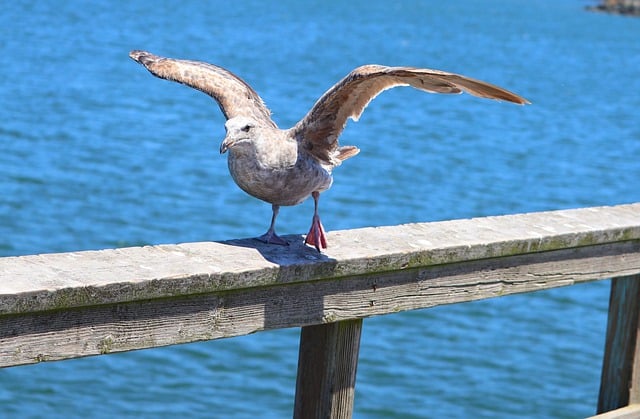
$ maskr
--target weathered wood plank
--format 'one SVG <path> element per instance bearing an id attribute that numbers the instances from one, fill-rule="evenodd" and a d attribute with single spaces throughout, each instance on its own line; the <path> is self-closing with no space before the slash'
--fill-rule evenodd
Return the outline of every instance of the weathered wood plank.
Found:
<path id="1" fill-rule="evenodd" d="M 625 407 L 630 403 L 640 403 L 639 371 L 640 363 L 638 340 L 638 331 L 640 311 L 640 275 L 616 278 L 612 279 L 609 307 L 609 313 L 606 337 L 606 342 L 597 412 L 602 413 Z"/>
<path id="2" fill-rule="evenodd" d="M 0 316 L 0 367 L 174 344 L 242 335 L 266 329 L 304 326 L 363 318 L 370 316 L 558 287 L 581 282 L 640 273 L 640 239 L 606 244 L 469 261 L 336 278 L 221 291 L 165 298 Z"/>
<path id="3" fill-rule="evenodd" d="M 289 247 L 263 245 L 251 240 L 147 247 L 20 257 L 0 258 L 0 367 L 241 335 L 267 329 L 305 326 L 364 318 L 370 316 L 568 285 L 572 283 L 640 274 L 640 204 L 618 206 L 356 230 L 333 233 L 331 251 L 321 255 L 297 241 Z"/>
<path id="4" fill-rule="evenodd" d="M 333 232 L 329 234 L 330 248 L 322 255 L 303 245 L 301 237 L 288 237 L 294 242 L 288 247 L 266 245 L 254 240 L 235 240 L 218 243 L 196 243 L 17 257 L 0 258 L 0 315 L 145 300 L 318 280 L 393 271 L 474 260 L 640 239 L 640 204 L 625 205 L 483 218 Z"/>
<path id="5" fill-rule="evenodd" d="M 362 325 L 362 319 L 357 319 L 303 327 L 301 333 L 294 413 L 294 418 L 303 419 L 309 418 L 324 419 L 344 419 L 352 417 L 355 389 L 355 384 Z"/>
<path id="6" fill-rule="evenodd" d="M 633 404 L 628 406 L 590 417 L 587 419 L 636 419 L 640 417 L 640 404 Z"/>

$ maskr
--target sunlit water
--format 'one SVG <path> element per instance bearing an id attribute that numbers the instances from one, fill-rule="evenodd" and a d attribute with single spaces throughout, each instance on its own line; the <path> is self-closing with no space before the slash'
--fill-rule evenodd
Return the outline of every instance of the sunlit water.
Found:
<path id="1" fill-rule="evenodd" d="M 0 15 L 0 50 L 2 58 L 0 142 L 0 254 L 4 256 L 257 236 L 267 228 L 271 207 L 246 195 L 234 185 L 217 150 L 224 133 L 222 115 L 209 97 L 182 86 L 156 79 L 126 56 L 131 49 L 146 49 L 162 55 L 210 61 L 229 68 L 253 85 L 266 101 L 281 128 L 297 122 L 324 91 L 354 67 L 367 63 L 432 67 L 457 72 L 499 84 L 527 97 L 534 104 L 524 107 L 461 96 L 434 96 L 408 89 L 389 90 L 372 102 L 358 124 L 350 122 L 340 142 L 360 146 L 362 153 L 336 170 L 335 186 L 320 200 L 324 225 L 331 230 L 640 201 L 640 126 L 636 112 L 640 107 L 640 20 L 585 12 L 585 1 L 467 1 L 447 2 L 225 2 L 145 1 L 99 5 L 73 1 L 7 3 Z M 575 418 L 595 413 L 608 300 L 608 282 L 599 282 L 571 288 L 366 319 L 358 371 L 355 416 L 364 418 L 459 417 L 496 417 Z M 225 340 L 0 370 L 1 414 L 13 417 L 290 417 L 295 383 L 298 330 L 282 330 Z M 282 210 L 278 227 L 282 234 L 306 232 L 313 207 L 308 203 Z"/>

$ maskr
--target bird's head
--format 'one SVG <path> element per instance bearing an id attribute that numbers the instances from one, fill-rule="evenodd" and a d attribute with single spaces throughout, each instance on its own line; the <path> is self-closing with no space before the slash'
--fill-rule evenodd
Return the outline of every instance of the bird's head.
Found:
<path id="1" fill-rule="evenodd" d="M 220 153 L 222 154 L 232 148 L 238 148 L 252 145 L 256 134 L 255 130 L 257 126 L 256 122 L 252 119 L 244 116 L 240 116 L 229 119 L 225 124 L 226 135 L 220 147 Z"/>

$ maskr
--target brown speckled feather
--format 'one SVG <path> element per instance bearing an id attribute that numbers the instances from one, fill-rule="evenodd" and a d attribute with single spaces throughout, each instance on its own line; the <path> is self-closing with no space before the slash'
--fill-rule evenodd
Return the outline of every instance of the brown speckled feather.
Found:
<path id="1" fill-rule="evenodd" d="M 356 155 L 360 150 L 354 146 L 339 146 L 338 139 L 349 117 L 356 121 L 370 101 L 383 91 L 396 86 L 409 86 L 432 93 L 460 93 L 464 91 L 476 96 L 524 104 L 528 102 L 521 97 L 497 86 L 455 74 L 435 70 L 368 65 L 357 68 L 331 88 L 320 98 L 306 116 L 291 129 L 281 131 L 271 119 L 269 111 L 257 93 L 242 80 L 223 68 L 203 62 L 165 58 L 141 51 L 132 51 L 129 56 L 144 66 L 155 76 L 184 84 L 207 93 L 215 99 L 228 120 L 225 124 L 226 135 L 220 146 L 220 153 L 229 153 L 228 164 L 231 175 L 238 186 L 248 194 L 272 204 L 272 217 L 269 230 L 257 239 L 269 243 L 288 245 L 287 241 L 276 234 L 274 225 L 281 205 L 298 205 L 310 196 L 314 198 L 314 213 L 310 230 L 304 241 L 319 251 L 327 246 L 325 232 L 319 216 L 318 205 L 320 194 L 330 188 L 333 181 L 332 170 L 344 160 Z"/>
<path id="2" fill-rule="evenodd" d="M 352 147 L 338 147 L 338 139 L 349 117 L 357 121 L 369 102 L 384 90 L 398 86 L 410 86 L 427 92 L 455 94 L 465 92 L 480 97 L 513 102 L 519 104 L 529 103 L 526 99 L 506 90 L 488 83 L 451 73 L 435 70 L 406 67 L 389 67 L 377 65 L 366 65 L 357 68 L 328 90 L 316 103 L 303 119 L 292 129 L 294 134 L 308 151 L 320 160 L 329 163 L 335 161 L 335 157 L 343 161 L 339 154 Z"/>
<path id="3" fill-rule="evenodd" d="M 130 57 L 147 68 L 147 70 L 157 77 L 181 83 L 206 93 L 217 101 L 224 116 L 228 119 L 238 116 L 245 116 L 261 122 L 266 126 L 277 127 L 270 117 L 270 112 L 258 94 L 244 81 L 227 70 L 209 63 L 160 57 L 148 52 L 137 50 L 129 53 Z"/>

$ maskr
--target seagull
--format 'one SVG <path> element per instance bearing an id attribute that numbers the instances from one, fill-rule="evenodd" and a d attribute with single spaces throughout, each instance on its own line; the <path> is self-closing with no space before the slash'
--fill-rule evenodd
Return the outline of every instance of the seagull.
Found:
<path id="1" fill-rule="evenodd" d="M 333 183 L 332 170 L 345 160 L 358 154 L 360 150 L 356 146 L 339 145 L 338 139 L 350 117 L 356 122 L 369 102 L 383 91 L 398 86 L 410 86 L 429 93 L 457 94 L 465 92 L 478 97 L 523 104 L 531 103 L 519 95 L 494 85 L 457 74 L 431 69 L 374 65 L 364 65 L 355 69 L 324 93 L 307 114 L 290 129 L 280 129 L 271 118 L 271 112 L 253 88 L 240 78 L 224 68 L 204 62 L 161 57 L 145 51 L 135 50 L 128 55 L 142 65 L 154 76 L 183 84 L 206 93 L 216 101 L 226 119 L 226 135 L 220 146 L 220 154 L 228 153 L 228 166 L 231 176 L 239 187 L 248 194 L 272 205 L 272 216 L 269 228 L 258 240 L 279 245 L 289 245 L 287 241 L 276 234 L 275 225 L 280 207 L 298 205 L 310 196 L 314 199 L 314 211 L 310 228 L 304 242 L 320 251 L 327 248 L 325 231 L 318 212 L 319 193 L 329 189 Z"/>

